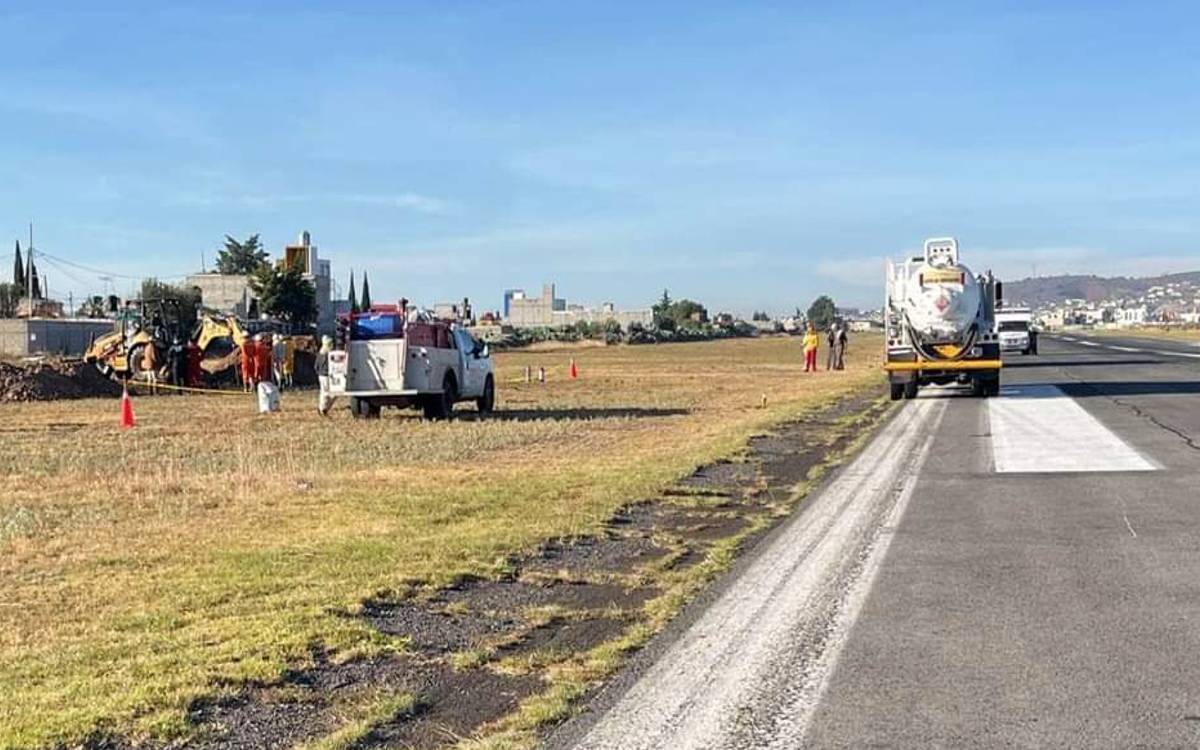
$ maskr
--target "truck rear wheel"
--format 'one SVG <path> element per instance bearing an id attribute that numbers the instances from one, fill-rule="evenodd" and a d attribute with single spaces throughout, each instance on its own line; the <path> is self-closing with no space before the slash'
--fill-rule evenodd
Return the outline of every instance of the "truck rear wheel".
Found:
<path id="1" fill-rule="evenodd" d="M 379 417 L 381 409 L 380 405 L 367 399 L 352 397 L 350 400 L 350 409 L 353 417 L 363 419 L 374 419 Z"/>
<path id="2" fill-rule="evenodd" d="M 454 404 L 457 399 L 457 393 L 455 381 L 452 375 L 448 374 L 444 377 L 442 393 L 427 396 L 423 404 L 424 415 L 426 419 L 436 420 L 451 418 Z"/>
<path id="3" fill-rule="evenodd" d="M 903 398 L 909 400 L 913 399 L 917 396 L 918 390 L 918 383 L 915 378 L 903 384 Z"/>
<path id="4" fill-rule="evenodd" d="M 903 398 L 905 388 L 905 384 L 901 382 L 890 382 L 890 399 L 893 401 L 899 400 Z"/>

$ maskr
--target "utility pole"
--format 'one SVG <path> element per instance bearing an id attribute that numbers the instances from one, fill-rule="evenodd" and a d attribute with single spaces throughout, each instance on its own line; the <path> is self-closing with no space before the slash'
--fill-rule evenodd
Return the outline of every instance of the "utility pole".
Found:
<path id="1" fill-rule="evenodd" d="M 27 281 L 26 285 L 29 301 L 29 306 L 27 318 L 33 318 L 34 305 L 33 304 L 33 259 L 34 255 L 33 238 L 33 222 L 29 223 L 29 244 L 27 254 L 27 262 L 26 269 Z"/>

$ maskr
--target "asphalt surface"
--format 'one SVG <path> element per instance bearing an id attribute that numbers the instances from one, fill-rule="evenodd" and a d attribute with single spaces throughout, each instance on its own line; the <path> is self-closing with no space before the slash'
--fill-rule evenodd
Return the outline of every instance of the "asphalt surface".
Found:
<path id="1" fill-rule="evenodd" d="M 551 739 L 551 746 L 589 748 L 1001 747 L 1200 747 L 1200 346 L 1177 342 L 1073 336 L 1041 338 L 1039 357 L 1007 356 L 1001 398 L 976 400 L 952 389 L 929 389 L 902 408 L 853 462 L 835 475 L 698 607 L 597 699 L 589 712 Z"/>

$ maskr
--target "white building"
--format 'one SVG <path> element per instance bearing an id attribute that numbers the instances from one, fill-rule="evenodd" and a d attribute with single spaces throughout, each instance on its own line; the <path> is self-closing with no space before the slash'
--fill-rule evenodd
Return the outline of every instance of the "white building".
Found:
<path id="1" fill-rule="evenodd" d="M 306 280 L 313 284 L 316 292 L 317 318 L 316 324 L 318 332 L 324 334 L 333 334 L 336 324 L 335 308 L 332 298 L 332 288 L 331 263 L 318 257 L 317 246 L 311 243 L 311 237 L 308 231 L 302 231 L 298 240 L 298 244 L 285 247 L 282 263 L 283 267 L 288 268 L 299 265 Z"/>
<path id="2" fill-rule="evenodd" d="M 1118 327 L 1130 327 L 1144 325 L 1148 316 L 1148 311 L 1146 305 L 1140 305 L 1120 308 L 1115 311 L 1115 322 Z"/>

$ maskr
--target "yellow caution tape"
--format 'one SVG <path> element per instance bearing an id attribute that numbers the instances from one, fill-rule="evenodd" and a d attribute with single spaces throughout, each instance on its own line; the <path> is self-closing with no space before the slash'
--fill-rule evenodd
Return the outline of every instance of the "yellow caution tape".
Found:
<path id="1" fill-rule="evenodd" d="M 160 389 L 170 390 L 180 392 L 235 396 L 253 396 L 254 392 L 238 391 L 233 391 L 222 389 L 213 389 L 178 386 L 162 383 L 153 383 L 136 380 L 125 381 L 129 387 L 142 387 L 154 391 Z"/>

